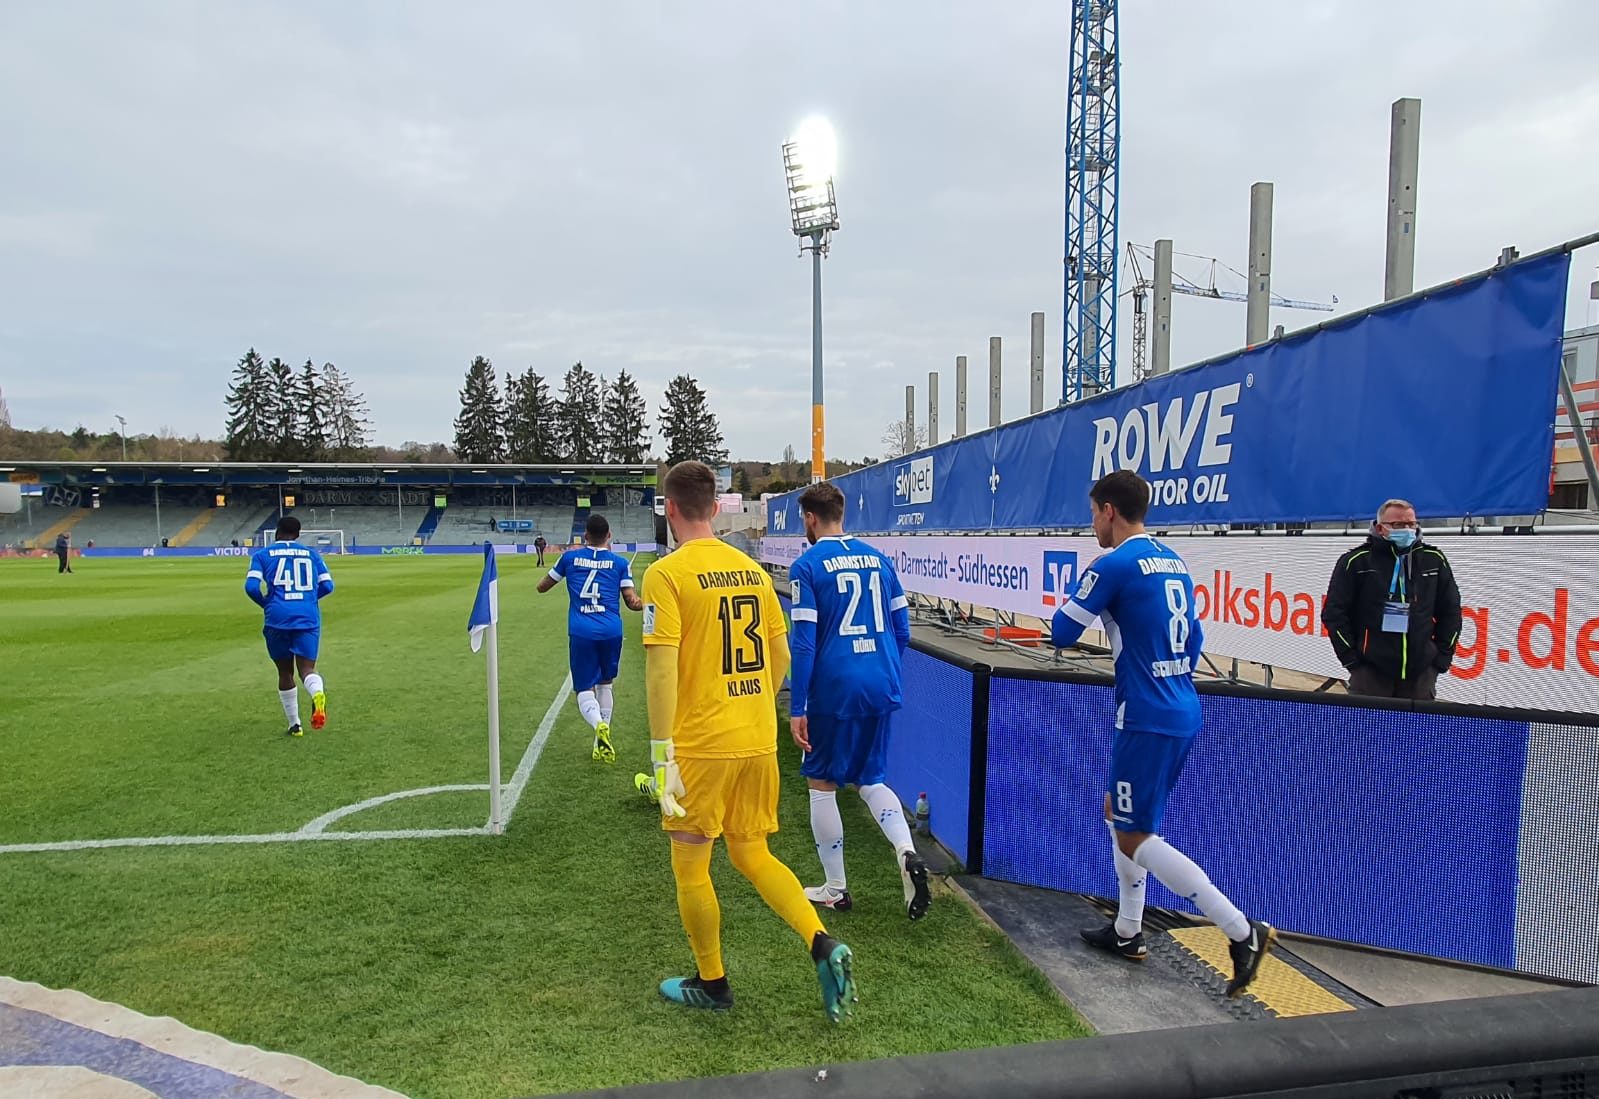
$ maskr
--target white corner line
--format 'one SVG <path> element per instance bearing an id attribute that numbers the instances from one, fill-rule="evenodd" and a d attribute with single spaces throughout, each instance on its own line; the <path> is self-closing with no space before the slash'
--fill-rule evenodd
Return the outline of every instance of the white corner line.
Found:
<path id="1" fill-rule="evenodd" d="M 323 834 L 329 826 L 344 818 L 385 803 L 407 798 L 425 796 L 440 793 L 465 792 L 484 792 L 488 790 L 488 783 L 478 784 L 465 784 L 443 785 L 400 791 L 369 798 L 361 802 L 341 807 L 324 814 L 300 828 L 297 833 L 305 836 Z"/>
<path id="2" fill-rule="evenodd" d="M 505 804 L 503 810 L 503 826 L 508 827 L 533 771 L 540 757 L 562 707 L 572 692 L 572 680 L 568 674 L 557 692 L 516 770 L 510 783 L 505 789 Z"/>

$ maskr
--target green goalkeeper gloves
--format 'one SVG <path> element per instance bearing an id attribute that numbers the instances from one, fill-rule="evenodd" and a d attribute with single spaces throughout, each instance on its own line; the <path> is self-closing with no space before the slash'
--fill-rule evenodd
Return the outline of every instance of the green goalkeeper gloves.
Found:
<path id="1" fill-rule="evenodd" d="M 676 758 L 673 739 L 657 740 L 652 739 L 650 743 L 653 768 L 653 783 L 663 817 L 685 817 L 687 813 L 678 800 L 686 795 Z"/>

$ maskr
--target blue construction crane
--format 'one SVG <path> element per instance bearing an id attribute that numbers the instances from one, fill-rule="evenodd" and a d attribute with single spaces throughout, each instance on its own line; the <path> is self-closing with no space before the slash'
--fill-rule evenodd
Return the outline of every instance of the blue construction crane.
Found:
<path id="1" fill-rule="evenodd" d="M 1114 388 L 1118 292 L 1119 94 L 1118 18 L 1116 0 L 1073 0 L 1071 57 L 1067 109 L 1063 401 L 1072 402 Z"/>

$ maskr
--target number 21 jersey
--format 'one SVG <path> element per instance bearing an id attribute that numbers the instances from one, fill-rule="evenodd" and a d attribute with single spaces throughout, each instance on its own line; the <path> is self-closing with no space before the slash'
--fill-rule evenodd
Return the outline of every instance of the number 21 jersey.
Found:
<path id="1" fill-rule="evenodd" d="M 678 650 L 678 696 L 673 733 L 676 755 L 687 758 L 735 758 L 761 755 L 776 751 L 776 696 L 781 683 L 773 679 L 772 644 L 786 636 L 787 628 L 769 575 L 747 555 L 717 539 L 698 539 L 684 544 L 649 568 L 643 578 L 644 646 L 675 646 Z"/>

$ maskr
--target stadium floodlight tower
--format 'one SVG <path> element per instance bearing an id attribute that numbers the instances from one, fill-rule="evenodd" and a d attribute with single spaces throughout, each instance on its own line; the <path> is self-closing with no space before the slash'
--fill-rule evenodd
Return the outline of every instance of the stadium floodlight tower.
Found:
<path id="1" fill-rule="evenodd" d="M 800 242 L 800 255 L 811 252 L 813 263 L 812 356 L 812 483 L 820 482 L 826 476 L 823 385 L 821 261 L 829 249 L 831 234 L 839 228 L 833 178 L 836 162 L 836 139 L 831 125 L 822 118 L 809 119 L 801 125 L 793 139 L 783 145 L 792 230 Z"/>

